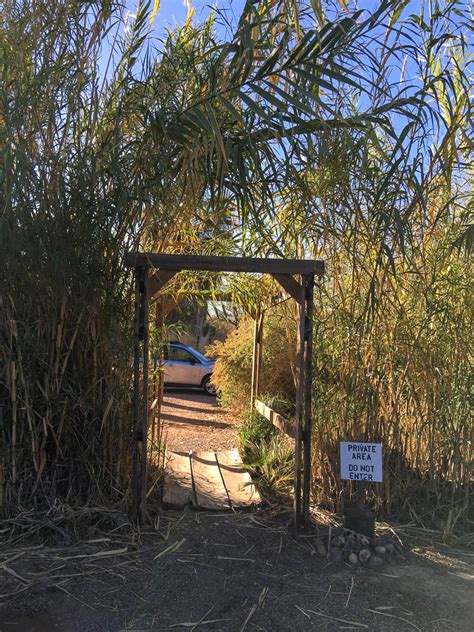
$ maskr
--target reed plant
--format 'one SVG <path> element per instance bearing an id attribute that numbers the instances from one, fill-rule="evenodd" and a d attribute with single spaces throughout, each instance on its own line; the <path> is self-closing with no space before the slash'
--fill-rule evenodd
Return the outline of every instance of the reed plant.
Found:
<path id="1" fill-rule="evenodd" d="M 296 14 L 284 10 L 284 3 L 248 3 L 231 41 L 216 38 L 212 17 L 203 25 L 195 24 L 191 11 L 184 25 L 172 29 L 158 42 L 152 32 L 153 8 L 150 2 L 141 3 L 135 15 L 130 15 L 122 3 L 108 0 L 89 2 L 7 0 L 0 10 L 1 97 L 0 102 L 1 174 L 0 238 L 0 510 L 6 518 L 24 511 L 127 500 L 131 431 L 130 394 L 131 281 L 122 264 L 124 251 L 142 248 L 180 252 L 226 252 L 236 244 L 222 239 L 222 221 L 242 222 L 270 199 L 281 178 L 275 165 L 286 171 L 291 159 L 281 151 L 286 128 L 306 109 L 304 91 L 297 85 L 280 86 L 279 107 L 259 104 L 265 82 L 281 83 L 286 73 L 302 70 L 317 46 L 327 59 L 350 44 L 346 33 L 357 25 L 350 19 L 330 30 L 322 47 L 317 32 L 294 39 Z M 320 118 L 305 115 L 291 135 L 296 144 Z M 306 80 L 316 87 L 324 71 Z M 294 113 L 285 120 L 281 108 Z"/>
<path id="2" fill-rule="evenodd" d="M 401 369 L 396 356 L 385 365 L 385 381 L 397 396 L 389 414 L 409 415 L 400 402 L 407 388 L 417 394 L 420 380 L 431 389 L 419 403 L 416 394 L 407 399 L 420 416 L 423 441 L 445 447 L 432 451 L 430 477 L 461 435 L 465 438 L 463 369 L 438 362 L 425 329 L 447 335 L 442 347 L 458 367 L 465 367 L 450 346 L 451 335 L 463 345 L 466 331 L 452 320 L 430 293 L 435 285 L 444 298 L 451 283 L 439 273 L 434 260 L 451 261 L 449 275 L 464 274 L 448 253 L 451 235 L 459 249 L 470 244 L 465 219 L 456 222 L 443 250 L 433 240 L 425 243 L 432 260 L 406 247 L 408 242 L 424 244 L 429 232 L 448 231 L 454 190 L 458 191 L 466 129 L 465 59 L 462 37 L 453 34 L 457 55 L 449 68 L 440 53 L 454 9 L 460 24 L 461 9 L 447 5 L 428 18 L 400 23 L 400 2 L 384 2 L 371 14 L 292 0 L 248 2 L 228 38 L 216 35 L 217 12 L 200 25 L 190 12 L 185 23 L 155 38 L 152 3 L 142 2 L 132 17 L 121 2 L 106 0 L 90 2 L 6 0 L 0 10 L 1 97 L 0 102 L 0 512 L 7 518 L 29 511 L 60 512 L 69 505 L 127 504 L 130 471 L 131 411 L 131 278 L 123 266 L 124 251 L 140 249 L 185 253 L 279 256 L 327 256 L 333 281 L 323 302 L 331 315 L 318 313 L 320 337 L 325 327 L 358 333 L 339 357 L 349 395 L 341 400 L 337 419 L 360 418 L 361 357 L 379 368 L 377 346 L 370 351 L 366 341 L 376 336 L 392 301 L 402 298 L 403 309 L 421 308 L 414 292 L 427 291 L 426 309 L 433 321 L 417 320 L 414 334 L 426 355 L 405 355 Z M 393 79 L 390 69 L 405 54 L 420 64 L 421 81 L 409 85 Z M 444 129 L 430 163 L 416 161 L 428 145 L 416 142 L 427 133 L 430 120 Z M 444 466 L 450 477 L 467 477 L 463 451 L 453 466 Z M 376 419 L 375 395 L 370 394 L 370 419 Z M 440 402 L 446 433 L 438 429 Z M 373 50 L 374 40 L 385 52 L 382 58 Z M 452 379 L 459 386 L 454 397 L 449 389 Z M 460 310 L 456 292 L 448 301 Z M 386 350 L 393 349 L 388 327 Z M 430 201 L 444 199 L 439 209 Z M 406 330 L 414 324 L 402 318 Z"/>
<path id="3" fill-rule="evenodd" d="M 449 48 L 441 44 L 453 23 L 448 16 L 453 7 L 446 4 L 440 13 L 431 15 L 428 22 L 413 14 L 400 23 L 400 13 L 393 14 L 391 22 L 397 24 L 397 54 L 406 55 L 401 77 L 410 85 L 404 71 L 414 63 L 424 87 L 417 114 L 400 123 L 396 134 L 363 132 L 353 129 L 325 130 L 317 138 L 299 189 L 282 189 L 276 218 L 268 213 L 261 221 L 272 227 L 275 251 L 290 257 L 307 256 L 325 259 L 327 275 L 316 287 L 314 324 L 313 443 L 313 500 L 339 511 L 355 492 L 353 485 L 340 480 L 338 446 L 340 440 L 382 441 L 384 448 L 384 482 L 372 488 L 370 502 L 384 515 L 441 530 L 444 534 L 468 533 L 472 526 L 472 462 L 473 452 L 472 393 L 472 263 L 468 257 L 472 246 L 472 167 L 470 162 L 468 121 L 471 115 L 472 69 L 461 11 Z M 394 49 L 378 62 L 378 83 L 389 91 Z M 245 324 L 223 351 L 221 365 L 231 366 L 234 349 L 247 337 Z M 286 341 L 267 316 L 267 338 L 277 337 L 276 347 L 284 348 Z M 264 371 L 281 362 L 281 353 L 265 359 Z M 225 389 L 232 382 L 231 371 L 219 385 Z M 296 330 L 296 309 L 286 320 Z M 236 371 L 235 378 L 241 385 L 250 379 Z M 409 53 L 416 46 L 416 61 Z M 354 94 L 353 107 L 360 107 Z"/>

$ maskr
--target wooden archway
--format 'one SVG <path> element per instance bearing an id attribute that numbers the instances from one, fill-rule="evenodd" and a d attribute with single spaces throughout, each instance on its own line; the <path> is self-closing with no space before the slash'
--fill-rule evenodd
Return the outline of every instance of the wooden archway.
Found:
<path id="1" fill-rule="evenodd" d="M 135 270 L 134 378 L 132 478 L 133 484 L 134 514 L 141 523 L 145 520 L 146 512 L 147 477 L 147 449 L 149 414 L 148 403 L 149 327 L 149 303 L 177 273 L 184 270 L 218 272 L 263 273 L 272 275 L 282 287 L 299 305 L 298 350 L 295 440 L 294 509 L 294 524 L 297 529 L 306 526 L 309 516 L 311 463 L 312 389 L 312 332 L 314 280 L 316 275 L 324 275 L 324 262 L 320 260 L 273 259 L 265 258 L 223 257 L 129 252 L 125 256 L 125 264 Z M 251 402 L 280 428 L 284 422 L 276 413 L 264 409 L 262 403 L 258 400 L 263 321 L 260 316 L 256 320 L 253 361 Z M 142 378 L 140 381 L 140 364 L 142 368 Z"/>

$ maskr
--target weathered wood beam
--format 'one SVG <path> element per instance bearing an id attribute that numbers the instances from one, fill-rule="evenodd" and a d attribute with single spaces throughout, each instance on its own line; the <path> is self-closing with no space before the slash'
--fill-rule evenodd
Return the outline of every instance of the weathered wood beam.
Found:
<path id="1" fill-rule="evenodd" d="M 254 404 L 257 411 L 272 423 L 276 427 L 290 437 L 295 439 L 295 425 L 291 422 L 256 398 Z"/>
<path id="2" fill-rule="evenodd" d="M 258 321 L 257 341 L 258 345 L 257 354 L 257 359 L 255 377 L 255 397 L 259 396 L 260 390 L 260 386 L 262 371 L 263 342 L 263 334 L 264 312 L 262 311 L 259 316 Z"/>
<path id="3" fill-rule="evenodd" d="M 124 261 L 126 266 L 157 268 L 161 270 L 201 270 L 213 272 L 241 272 L 279 274 L 313 274 L 320 275 L 324 274 L 324 262 L 320 260 L 308 260 L 240 257 L 227 257 L 149 253 L 142 253 L 130 252 L 125 255 Z"/>
<path id="4" fill-rule="evenodd" d="M 143 357 L 142 380 L 142 412 L 141 435 L 141 481 L 140 490 L 141 494 L 140 503 L 140 524 L 144 524 L 146 520 L 147 482 L 147 474 L 148 456 L 147 452 L 148 438 L 148 428 L 149 418 L 148 403 L 149 381 L 149 289 L 148 285 L 149 279 L 147 274 L 144 274 L 143 293 L 143 308 L 145 313 L 143 335 Z"/>
<path id="5" fill-rule="evenodd" d="M 311 462 L 312 409 L 312 391 L 313 359 L 313 323 L 314 301 L 314 275 L 308 275 L 305 279 L 305 354 L 304 362 L 305 366 L 304 403 L 303 436 L 303 504 L 302 509 L 304 525 L 308 527 L 310 508 L 311 476 L 312 467 Z"/>
<path id="6" fill-rule="evenodd" d="M 254 319 L 254 328 L 253 345 L 252 362 L 251 381 L 251 385 L 250 404 L 252 408 L 255 400 L 256 382 L 256 370 L 258 359 L 258 315 Z"/>
<path id="7" fill-rule="evenodd" d="M 149 294 L 150 298 L 154 298 L 167 283 L 177 274 L 177 270 L 173 270 L 161 269 L 157 270 L 155 269 L 150 273 L 149 280 Z"/>
<path id="8" fill-rule="evenodd" d="M 292 275 L 286 274 L 281 274 L 273 273 L 272 275 L 275 279 L 282 287 L 295 301 L 299 302 L 301 298 L 301 285 Z"/>
<path id="9" fill-rule="evenodd" d="M 296 422 L 295 445 L 294 493 L 294 523 L 295 529 L 299 530 L 302 525 L 302 459 L 303 419 L 305 384 L 305 327 L 306 323 L 305 316 L 305 294 L 306 286 L 305 279 L 303 279 L 300 300 L 298 301 L 299 319 L 299 326 L 297 332 L 297 347 L 298 351 L 297 374 L 296 405 Z"/>
<path id="10" fill-rule="evenodd" d="M 134 385 L 133 404 L 133 415 L 132 419 L 133 427 L 132 450 L 132 515 L 135 520 L 139 521 L 140 503 L 140 484 L 141 482 L 140 471 L 140 386 L 140 303 L 141 299 L 140 294 L 141 285 L 143 282 L 143 269 L 135 269 L 135 306 L 134 329 L 134 345 L 133 380 Z"/>
<path id="11" fill-rule="evenodd" d="M 170 296 L 166 297 L 164 301 L 162 310 L 163 318 L 165 317 L 182 302 L 187 298 L 186 294 L 181 293 L 174 296 Z"/>
<path id="12" fill-rule="evenodd" d="M 252 365 L 251 388 L 251 407 L 253 407 L 255 399 L 259 395 L 260 386 L 261 370 L 263 346 L 263 326 L 264 312 L 260 312 L 255 316 L 254 323 L 254 335 L 253 350 Z"/>

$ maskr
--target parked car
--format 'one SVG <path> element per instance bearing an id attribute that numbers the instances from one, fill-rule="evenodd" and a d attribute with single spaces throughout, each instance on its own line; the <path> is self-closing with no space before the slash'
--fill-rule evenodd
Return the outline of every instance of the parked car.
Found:
<path id="1" fill-rule="evenodd" d="M 214 386 L 211 382 L 211 377 L 215 364 L 214 360 L 209 359 L 193 348 L 187 345 L 177 342 L 172 342 L 164 346 L 164 382 L 166 386 L 179 386 L 198 387 L 203 389 L 208 395 L 216 395 L 216 390 Z"/>

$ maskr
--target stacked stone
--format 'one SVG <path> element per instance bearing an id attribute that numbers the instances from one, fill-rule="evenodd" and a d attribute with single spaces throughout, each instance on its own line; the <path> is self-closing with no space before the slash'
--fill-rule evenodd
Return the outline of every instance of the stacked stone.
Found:
<path id="1" fill-rule="evenodd" d="M 355 566 L 359 565 L 371 568 L 381 567 L 391 556 L 402 553 L 401 545 L 398 540 L 390 536 L 383 536 L 377 537 L 373 543 L 365 536 L 348 530 L 345 530 L 333 536 L 330 543 L 329 557 L 334 562 L 346 561 Z"/>

